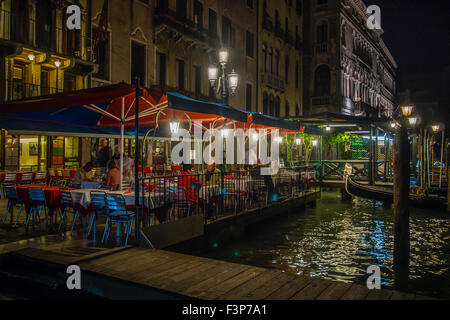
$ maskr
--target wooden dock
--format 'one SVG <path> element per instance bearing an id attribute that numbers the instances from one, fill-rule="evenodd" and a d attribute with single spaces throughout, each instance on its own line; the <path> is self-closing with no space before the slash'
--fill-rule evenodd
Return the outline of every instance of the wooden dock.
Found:
<path id="1" fill-rule="evenodd" d="M 320 278 L 311 278 L 268 269 L 198 257 L 161 250 L 137 248 L 95 248 L 85 240 L 74 240 L 69 243 L 41 245 L 9 251 L 8 255 L 12 255 L 13 259 L 27 261 L 27 265 L 40 264 L 45 266 L 45 270 L 59 276 L 61 285 L 65 285 L 66 276 L 65 271 L 68 265 L 78 265 L 82 272 L 82 288 L 91 294 L 95 294 L 112 299 L 163 299 L 222 300 L 390 300 L 428 299 L 427 297 L 387 290 L 369 290 L 363 285 L 333 281 Z"/>

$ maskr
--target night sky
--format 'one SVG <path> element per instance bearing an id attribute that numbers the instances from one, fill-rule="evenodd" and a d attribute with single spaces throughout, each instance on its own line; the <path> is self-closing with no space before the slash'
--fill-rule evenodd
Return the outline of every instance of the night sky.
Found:
<path id="1" fill-rule="evenodd" d="M 384 33 L 382 37 L 396 60 L 401 70 L 407 69 L 413 66 L 430 66 L 434 68 L 450 65 L 450 0 L 363 0 L 368 5 L 374 4 L 380 6 L 381 10 L 381 23 Z"/>

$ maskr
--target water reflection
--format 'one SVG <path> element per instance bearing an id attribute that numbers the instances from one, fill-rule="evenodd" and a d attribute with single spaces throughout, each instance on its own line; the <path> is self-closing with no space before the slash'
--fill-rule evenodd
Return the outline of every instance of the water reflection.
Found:
<path id="1" fill-rule="evenodd" d="M 390 287 L 393 283 L 393 209 L 383 207 L 381 203 L 358 199 L 346 203 L 341 201 L 339 193 L 323 193 L 322 198 L 315 208 L 308 208 L 302 212 L 264 225 L 237 242 L 205 252 L 204 256 L 240 263 L 278 269 L 297 274 L 303 274 L 337 280 L 365 283 L 367 276 L 366 271 L 368 266 L 377 265 L 381 267 L 383 285 Z M 443 213 L 417 209 L 411 209 L 410 227 L 411 233 L 411 264 L 410 271 L 412 283 L 419 292 L 423 293 L 448 296 L 450 289 L 449 265 L 450 261 L 450 231 L 449 216 Z"/>

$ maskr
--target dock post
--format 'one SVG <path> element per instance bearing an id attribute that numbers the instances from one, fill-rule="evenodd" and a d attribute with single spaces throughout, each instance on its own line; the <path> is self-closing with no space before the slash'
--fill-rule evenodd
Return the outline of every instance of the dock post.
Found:
<path id="1" fill-rule="evenodd" d="M 394 151 L 394 266 L 393 264 L 395 286 L 399 289 L 407 289 L 409 277 L 410 241 L 409 218 L 409 202 L 410 180 L 410 167 L 409 163 L 410 155 L 410 146 L 406 126 L 397 126 L 395 134 Z"/>

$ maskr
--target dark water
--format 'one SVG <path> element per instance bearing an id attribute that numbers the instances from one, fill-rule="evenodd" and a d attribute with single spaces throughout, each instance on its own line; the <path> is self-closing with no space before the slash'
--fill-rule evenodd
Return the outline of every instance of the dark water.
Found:
<path id="1" fill-rule="evenodd" d="M 224 246 L 217 242 L 210 248 L 204 248 L 203 256 L 244 264 L 277 269 L 296 274 L 303 274 L 337 280 L 365 283 L 367 278 L 366 270 L 369 265 L 379 265 L 382 273 L 382 287 L 389 287 L 393 286 L 393 209 L 385 208 L 378 202 L 374 208 L 372 202 L 362 199 L 354 199 L 348 202 L 342 202 L 340 193 L 325 192 L 315 208 L 307 207 L 305 210 L 284 218 L 259 225 L 240 239 Z M 410 291 L 450 299 L 450 214 L 412 208 L 410 221 L 411 241 Z"/>

